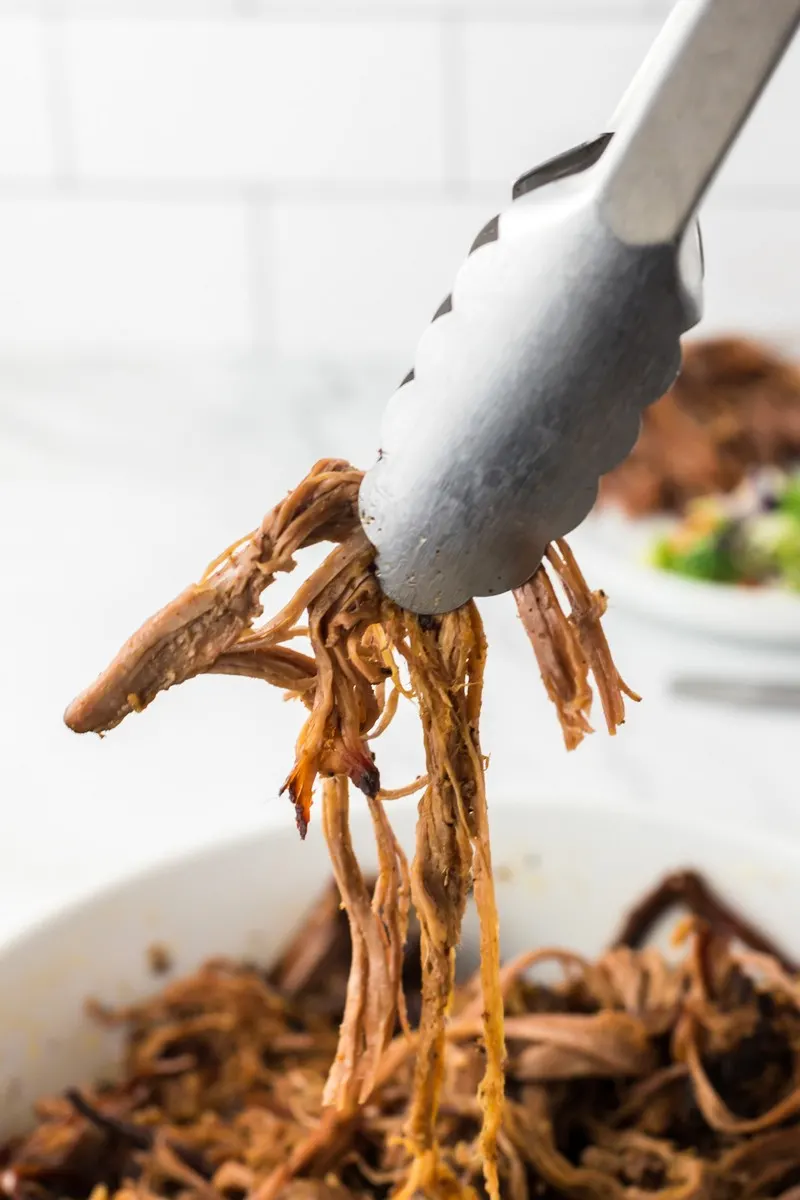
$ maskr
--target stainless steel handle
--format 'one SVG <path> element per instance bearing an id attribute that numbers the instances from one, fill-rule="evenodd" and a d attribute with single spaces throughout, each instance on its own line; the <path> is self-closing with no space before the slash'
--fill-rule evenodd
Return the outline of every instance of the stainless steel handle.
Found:
<path id="1" fill-rule="evenodd" d="M 614 136 L 596 168 L 603 214 L 612 231 L 626 243 L 638 245 L 677 241 L 694 214 L 704 194 L 800 24 L 800 0 L 680 0 L 613 117 Z"/>
<path id="2" fill-rule="evenodd" d="M 677 0 L 651 46 L 614 112 L 607 126 L 609 133 L 617 130 L 627 116 L 635 112 L 637 104 L 641 105 L 648 89 L 652 88 L 661 71 L 665 70 L 697 15 L 697 0 Z"/>

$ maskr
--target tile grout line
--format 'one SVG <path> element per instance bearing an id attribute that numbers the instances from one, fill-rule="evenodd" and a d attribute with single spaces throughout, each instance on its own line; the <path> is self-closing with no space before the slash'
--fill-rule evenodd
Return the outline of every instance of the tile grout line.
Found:
<path id="1" fill-rule="evenodd" d="M 442 120 L 444 175 L 446 192 L 450 198 L 461 198 L 468 189 L 469 165 L 465 46 L 465 17 L 463 11 L 446 12 L 440 22 L 440 97 Z"/>
<path id="2" fill-rule="evenodd" d="M 441 180 L 400 182 L 393 180 L 354 180 L 350 182 L 288 178 L 277 180 L 236 176 L 220 179 L 208 176 L 169 179 L 164 177 L 107 177 L 88 175 L 69 175 L 54 188 L 51 181 L 21 176 L 17 178 L 0 176 L 0 196 L 18 199 L 38 199 L 50 194 L 116 202 L 128 200 L 143 202 L 148 201 L 213 203 L 239 201 L 243 193 L 264 203 L 272 200 L 302 204 L 379 203 L 392 200 L 402 203 L 441 203 L 449 198 Z M 485 194 L 493 187 L 492 183 L 475 187 L 469 198 Z"/>
<path id="3" fill-rule="evenodd" d="M 55 180 L 24 177 L 0 176 L 0 200 L 38 200 L 44 198 L 73 198 L 114 202 L 214 203 L 239 202 L 244 192 L 249 200 L 263 204 L 274 202 L 313 205 L 381 204 L 388 200 L 403 204 L 440 204 L 454 201 L 463 203 L 496 201 L 499 187 L 509 188 L 511 181 L 454 179 L 452 191 L 440 181 L 399 183 L 391 180 L 336 182 L 322 179 L 311 181 L 295 178 L 261 180 L 236 177 L 222 180 L 198 176 L 185 179 L 147 178 L 104 178 L 76 174 L 70 162 L 69 170 Z M 724 195 L 715 196 L 711 211 L 795 211 L 800 201 L 800 185 L 766 185 L 762 187 L 728 186 Z"/>
<path id="4" fill-rule="evenodd" d="M 268 260 L 270 256 L 273 228 L 273 209 L 267 198 L 249 190 L 244 196 L 245 212 L 245 243 L 247 258 L 247 285 L 251 322 L 251 350 L 255 352 L 270 348 L 275 340 L 274 278 L 269 271 Z"/>
<path id="5" fill-rule="evenodd" d="M 166 0 L 142 6 L 139 0 L 117 0 L 113 5 L 99 4 L 94 0 L 62 0 L 65 16 L 99 21 L 128 20 L 157 21 L 162 20 L 190 22 L 199 19 L 235 20 L 244 17 L 267 21 L 309 23 L 366 22 L 370 24 L 429 21 L 441 17 L 448 19 L 457 14 L 484 21 L 538 23 L 569 23 L 578 19 L 593 25 L 612 23 L 651 23 L 667 12 L 654 7 L 654 0 L 645 0 L 634 8 L 612 3 L 603 6 L 602 12 L 579 0 L 551 0 L 533 14 L 523 0 L 462 0 L 454 6 L 443 4 L 430 8 L 397 2 L 376 11 L 370 0 L 344 0 L 339 5 L 327 0 L 296 0 L 295 4 L 282 0 L 229 0 L 222 5 L 211 0 L 198 0 L 193 10 Z"/>
<path id="6" fill-rule="evenodd" d="M 75 177 L 73 127 L 65 58 L 64 35 L 65 14 L 63 0 L 40 0 L 40 17 L 46 75 L 46 100 L 54 169 L 54 180 L 57 186 L 69 185 Z"/>

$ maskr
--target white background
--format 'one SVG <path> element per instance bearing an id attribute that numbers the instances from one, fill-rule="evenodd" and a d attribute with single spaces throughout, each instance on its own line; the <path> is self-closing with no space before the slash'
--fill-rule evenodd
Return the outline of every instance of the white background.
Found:
<path id="1" fill-rule="evenodd" d="M 60 725 L 63 708 L 147 615 L 201 573 L 207 561 L 258 518 L 321 454 L 344 454 L 367 466 L 374 452 L 379 408 L 409 364 L 416 338 L 435 310 L 475 232 L 507 199 L 513 178 L 543 158 L 600 133 L 669 6 L 651 0 L 93 0 L 0 2 L 0 934 L 134 865 L 291 814 L 277 797 L 302 715 L 250 681 L 208 679 L 181 688 L 104 740 L 77 738 Z M 669 680 L 678 668 L 800 679 L 798 659 L 693 642 L 615 611 L 609 624 L 623 673 L 646 697 L 615 741 L 599 734 L 567 758 L 508 599 L 486 606 L 493 648 L 484 732 L 493 795 L 571 794 L 702 812 L 720 822 L 749 821 L 789 838 L 800 836 L 795 767 L 797 717 L 682 706 L 669 698 Z M 714 191 L 706 213 L 707 315 L 703 328 L 760 332 L 795 345 L 800 319 L 800 45 L 786 59 Z M 397 785 L 420 770 L 419 747 L 408 735 L 386 750 L 386 782 Z"/>
<path id="2" fill-rule="evenodd" d="M 663 0 L 158 0 L 0 0 L 0 352 L 159 352 L 198 347 L 236 353 L 260 350 L 333 357 L 409 356 L 417 335 L 441 298 L 476 229 L 506 200 L 512 179 L 544 158 L 600 133 L 669 7 Z M 786 59 L 713 193 L 705 225 L 708 274 L 707 327 L 742 326 L 779 334 L 797 331 L 800 173 L 796 114 L 800 111 L 800 46 Z"/>

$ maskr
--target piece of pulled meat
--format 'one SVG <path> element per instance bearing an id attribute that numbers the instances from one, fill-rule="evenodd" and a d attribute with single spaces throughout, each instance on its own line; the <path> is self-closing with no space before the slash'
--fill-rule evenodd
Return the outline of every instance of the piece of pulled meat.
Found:
<path id="1" fill-rule="evenodd" d="M 323 1107 L 340 1040 L 338 1027 L 349 1002 L 348 969 L 354 949 L 347 925 L 328 891 L 269 972 L 219 958 L 148 999 L 117 1010 L 90 1004 L 93 1019 L 126 1035 L 121 1075 L 115 1083 L 88 1084 L 39 1100 L 34 1127 L 0 1147 L 0 1194 L 16 1200 L 148 1200 L 174 1196 L 184 1200 L 383 1200 L 398 1195 L 477 1197 L 482 1193 L 482 1106 L 476 1093 L 486 1057 L 479 982 L 471 980 L 457 990 L 440 1038 L 436 1172 L 418 1166 L 408 1192 L 407 1109 L 419 1104 L 419 1058 L 429 1039 L 424 1020 L 405 1033 L 399 1023 L 377 1070 L 370 1102 L 341 1109 Z M 673 875 L 640 904 L 626 924 L 640 941 L 663 910 L 678 902 L 693 914 L 682 922 L 683 954 L 671 962 L 650 946 L 635 949 L 619 940 L 594 962 L 560 949 L 536 949 L 504 965 L 497 981 L 506 1030 L 505 1100 L 496 1132 L 498 1187 L 511 1200 L 795 1200 L 800 1179 L 800 981 L 765 935 L 744 920 L 693 871 Z M 409 1007 L 419 1009 L 418 943 L 400 964 Z M 529 973 L 546 962 L 558 979 L 545 985 Z"/>

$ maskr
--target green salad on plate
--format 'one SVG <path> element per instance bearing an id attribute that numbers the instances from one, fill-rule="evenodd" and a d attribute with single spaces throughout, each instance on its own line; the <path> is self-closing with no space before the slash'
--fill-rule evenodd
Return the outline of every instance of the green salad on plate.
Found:
<path id="1" fill-rule="evenodd" d="M 771 585 L 800 592 L 800 466 L 788 471 L 774 468 L 761 471 L 749 478 L 731 494 L 704 497 L 691 503 L 678 523 L 665 535 L 658 537 L 652 547 L 650 561 L 656 567 L 695 580 L 749 586 Z"/>

